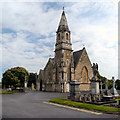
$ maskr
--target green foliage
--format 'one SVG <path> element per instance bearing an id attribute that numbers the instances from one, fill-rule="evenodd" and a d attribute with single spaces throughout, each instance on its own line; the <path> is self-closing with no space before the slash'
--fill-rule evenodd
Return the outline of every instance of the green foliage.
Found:
<path id="1" fill-rule="evenodd" d="M 120 109 L 111 107 L 109 107 L 101 105 L 97 105 L 85 103 L 77 102 L 67 100 L 66 101 L 64 97 L 64 99 L 62 98 L 54 98 L 56 99 L 51 99 L 50 102 L 52 102 L 62 104 L 76 107 L 83 108 L 90 110 L 96 110 L 106 112 L 119 112 L 120 110 Z"/>
<path id="2" fill-rule="evenodd" d="M 109 80 L 108 83 L 108 89 L 111 89 L 113 85 L 113 81 L 111 80 Z"/>
<path id="3" fill-rule="evenodd" d="M 116 80 L 115 86 L 116 85 L 118 90 L 120 90 L 120 80 Z"/>
<path id="4" fill-rule="evenodd" d="M 23 92 L 24 91 L 15 90 L 13 91 L 8 91 L 4 92 L 6 91 L 0 93 L 4 94 L 8 94 L 19 93 Z"/>
<path id="5" fill-rule="evenodd" d="M 97 76 L 100 80 L 101 80 L 103 85 L 102 88 L 105 89 L 105 83 L 106 85 L 105 81 L 107 78 L 100 75 L 98 71 Z M 108 80 L 108 89 L 111 89 L 112 87 L 113 80 L 112 82 L 112 80 Z"/>
<path id="6" fill-rule="evenodd" d="M 101 80 L 103 85 L 102 86 L 103 89 L 105 89 L 105 81 L 107 78 L 100 75 L 98 71 L 97 75 L 98 79 L 100 79 Z"/>
<path id="7" fill-rule="evenodd" d="M 117 103 L 120 101 L 120 99 L 116 99 Z"/>
<path id="8" fill-rule="evenodd" d="M 36 73 L 30 73 L 28 82 L 27 86 L 30 87 L 32 86 L 32 82 L 36 88 Z"/>
<path id="9" fill-rule="evenodd" d="M 28 82 L 28 78 L 29 74 L 27 70 L 25 68 L 21 67 L 15 67 L 10 69 L 8 69 L 7 72 L 6 70 L 4 74 L 3 72 L 2 84 L 2 88 L 5 88 L 3 87 L 7 88 L 12 87 L 13 88 L 20 87 L 24 87 L 25 75 L 27 79 L 26 79 Z"/>

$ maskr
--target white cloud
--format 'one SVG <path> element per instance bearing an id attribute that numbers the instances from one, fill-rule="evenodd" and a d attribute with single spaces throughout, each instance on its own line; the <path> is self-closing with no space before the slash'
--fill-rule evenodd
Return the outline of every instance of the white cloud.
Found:
<path id="1" fill-rule="evenodd" d="M 14 3 L 4 3 L 3 16 L 3 28 L 11 29 L 16 32 L 6 33 L 3 34 L 3 68 L 7 69 L 14 66 L 22 66 L 26 68 L 31 72 L 38 72 L 40 68 L 44 68 L 47 62 L 49 55 L 54 56 L 54 45 L 56 40 L 55 33 L 57 29 L 61 14 L 62 11 L 58 9 L 52 7 L 47 4 L 42 3 L 18 3 L 12 2 Z M 96 3 L 85 2 L 81 1 L 83 2 L 69 4 L 65 3 L 59 3 L 60 6 L 65 4 L 65 9 L 68 22 L 72 34 L 71 36 L 74 50 L 78 50 L 82 48 L 83 44 L 85 44 L 87 50 L 89 55 L 92 62 L 98 62 L 99 66 L 100 73 L 104 76 L 110 78 L 114 75 L 117 79 L 118 69 L 117 65 L 118 60 L 118 56 L 117 51 L 118 47 L 117 45 L 118 37 L 117 25 L 118 27 L 117 14 L 117 6 L 112 2 L 108 2 L 106 5 L 106 2 Z M 48 6 L 52 8 L 47 9 Z"/>
<path id="2" fill-rule="evenodd" d="M 35 34 L 36 35 L 44 35 L 48 36 L 50 33 L 51 32 L 56 30 L 56 27 L 58 23 L 57 17 L 54 16 L 59 13 L 60 15 L 60 11 L 56 11 L 51 8 L 48 12 L 43 11 L 44 9 L 42 3 L 36 4 L 38 3 L 4 3 L 3 14 L 3 27 L 8 28 L 12 28 L 12 30 L 18 31 L 22 30 L 27 31 L 29 31 Z M 9 12 L 8 10 L 9 8 Z M 7 16 L 6 14 L 7 12 Z"/>

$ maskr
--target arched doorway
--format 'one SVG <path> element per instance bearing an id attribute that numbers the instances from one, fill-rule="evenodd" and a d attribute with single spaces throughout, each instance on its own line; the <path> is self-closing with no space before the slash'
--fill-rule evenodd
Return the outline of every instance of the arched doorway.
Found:
<path id="1" fill-rule="evenodd" d="M 84 66 L 82 70 L 82 83 L 88 83 L 88 71 L 86 67 Z"/>
<path id="2" fill-rule="evenodd" d="M 40 80 L 40 91 L 42 91 L 42 80 Z"/>

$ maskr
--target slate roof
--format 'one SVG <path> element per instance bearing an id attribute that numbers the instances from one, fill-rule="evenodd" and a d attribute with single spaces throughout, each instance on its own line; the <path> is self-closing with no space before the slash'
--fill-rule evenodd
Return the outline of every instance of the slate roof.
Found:
<path id="1" fill-rule="evenodd" d="M 69 32 L 69 29 L 67 21 L 64 10 L 63 10 L 61 18 L 57 32 L 61 32 L 64 31 L 62 32 L 67 31 Z"/>
<path id="2" fill-rule="evenodd" d="M 85 48 L 84 48 L 81 50 L 73 52 L 74 65 L 74 69 L 75 69 L 81 56 L 83 51 Z"/>

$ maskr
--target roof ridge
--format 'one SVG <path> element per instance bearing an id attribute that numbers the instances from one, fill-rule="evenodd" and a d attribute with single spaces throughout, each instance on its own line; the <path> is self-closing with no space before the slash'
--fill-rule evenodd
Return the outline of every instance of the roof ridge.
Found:
<path id="1" fill-rule="evenodd" d="M 81 50 L 73 51 L 76 52 L 82 51 L 86 48 L 84 46 Z"/>

